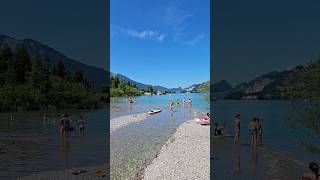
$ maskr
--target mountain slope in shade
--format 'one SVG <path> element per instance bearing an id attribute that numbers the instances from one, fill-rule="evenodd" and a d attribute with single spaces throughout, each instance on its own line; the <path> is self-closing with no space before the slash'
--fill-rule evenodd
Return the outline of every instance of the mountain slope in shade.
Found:
<path id="1" fill-rule="evenodd" d="M 11 48 L 13 52 L 18 48 L 23 47 L 25 48 L 31 58 L 37 56 L 38 56 L 42 59 L 45 59 L 47 57 L 51 66 L 56 65 L 60 61 L 64 63 L 66 69 L 72 73 L 73 73 L 77 70 L 81 70 L 89 82 L 97 89 L 103 87 L 101 86 L 106 86 L 109 78 L 109 73 L 107 70 L 93 66 L 89 66 L 67 57 L 54 49 L 34 40 L 30 39 L 24 39 L 20 40 L 4 35 L 0 35 L 0 47 L 6 44 Z"/>
<path id="2" fill-rule="evenodd" d="M 214 93 L 218 93 L 229 92 L 234 89 L 233 88 L 226 80 L 222 80 L 214 84 L 212 84 L 211 88 L 211 92 Z"/>
<path id="3" fill-rule="evenodd" d="M 286 92 L 288 87 L 294 85 L 292 84 L 297 84 L 302 83 L 300 78 L 302 73 L 308 72 L 310 64 L 303 66 L 298 66 L 290 70 L 279 72 L 271 72 L 260 76 L 246 83 L 242 83 L 238 84 L 232 93 L 228 94 L 231 97 L 235 97 L 240 96 L 243 98 L 248 98 L 271 99 L 286 99 Z"/>

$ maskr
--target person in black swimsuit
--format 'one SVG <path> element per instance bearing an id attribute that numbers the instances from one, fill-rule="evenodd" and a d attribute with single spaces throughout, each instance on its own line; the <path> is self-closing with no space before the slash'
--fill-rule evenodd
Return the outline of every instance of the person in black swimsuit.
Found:
<path id="1" fill-rule="evenodd" d="M 218 136 L 222 135 L 226 136 L 227 134 L 223 126 L 219 126 L 219 125 L 216 121 L 214 131 L 214 136 Z"/>

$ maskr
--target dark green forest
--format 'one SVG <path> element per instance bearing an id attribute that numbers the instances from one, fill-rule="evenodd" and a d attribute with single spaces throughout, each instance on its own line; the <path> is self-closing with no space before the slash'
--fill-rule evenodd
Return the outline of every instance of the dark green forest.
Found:
<path id="1" fill-rule="evenodd" d="M 310 130 L 310 132 L 308 141 L 302 140 L 298 143 L 304 147 L 304 148 L 310 152 L 320 154 L 320 146 L 319 142 L 320 134 L 320 60 L 317 60 L 306 68 L 305 71 L 299 74 L 299 78 L 300 82 L 292 85 L 288 87 L 287 95 L 292 102 L 293 107 L 295 107 L 295 113 L 293 117 L 289 118 L 289 122 L 293 129 L 296 130 L 300 128 L 305 128 Z M 297 100 L 300 100 L 303 99 L 308 102 L 302 107 L 298 104 L 293 103 Z"/>
<path id="2" fill-rule="evenodd" d="M 135 84 L 131 84 L 128 80 L 128 82 L 126 82 L 120 79 L 116 76 L 115 77 L 111 76 L 110 83 L 110 93 L 111 97 L 115 97 L 130 96 L 137 96 L 142 95 L 142 92 L 137 88 Z"/>
<path id="3" fill-rule="evenodd" d="M 30 110 L 34 110 L 58 108 L 97 108 L 100 99 L 96 95 L 95 91 L 86 80 L 82 72 L 77 70 L 73 74 L 66 70 L 65 66 L 61 61 L 55 65 L 51 65 L 48 58 L 41 59 L 40 57 L 30 57 L 24 48 L 18 48 L 13 51 L 9 46 L 5 45 L 0 49 L 0 111 Z"/>

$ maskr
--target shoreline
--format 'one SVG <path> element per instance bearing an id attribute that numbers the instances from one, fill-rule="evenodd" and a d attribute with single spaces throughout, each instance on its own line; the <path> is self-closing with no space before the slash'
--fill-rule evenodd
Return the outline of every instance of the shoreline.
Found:
<path id="1" fill-rule="evenodd" d="M 45 171 L 25 176 L 19 177 L 16 179 L 21 180 L 40 180 L 44 179 L 55 180 L 67 179 L 71 180 L 75 180 L 98 179 L 96 180 L 103 179 L 108 179 L 108 175 L 107 173 L 109 172 L 106 164 L 102 164 L 104 165 L 99 165 L 86 167 L 76 168 L 72 168 L 64 170 L 53 170 Z M 78 171 L 79 174 L 72 174 L 77 171 Z M 97 173 L 97 171 L 101 171 L 101 173 Z M 83 172 L 79 171 L 82 170 Z"/>
<path id="2" fill-rule="evenodd" d="M 193 119 L 183 123 L 177 128 L 175 133 L 171 136 L 163 146 L 150 165 L 147 166 L 141 178 L 147 180 L 152 179 L 210 179 L 210 126 L 203 126 L 196 123 Z"/>
<path id="3" fill-rule="evenodd" d="M 117 117 L 110 119 L 110 133 L 111 133 L 115 131 L 132 123 L 135 123 L 146 119 L 147 117 L 147 113 L 139 113 L 141 114 L 126 115 Z"/>

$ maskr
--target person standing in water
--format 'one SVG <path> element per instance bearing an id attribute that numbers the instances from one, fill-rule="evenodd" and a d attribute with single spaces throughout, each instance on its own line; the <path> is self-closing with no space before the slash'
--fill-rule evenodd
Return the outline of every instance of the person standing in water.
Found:
<path id="1" fill-rule="evenodd" d="M 190 97 L 188 100 L 188 107 L 191 108 L 192 106 L 192 101 Z"/>
<path id="2" fill-rule="evenodd" d="M 237 145 L 239 143 L 240 131 L 240 114 L 237 114 L 233 122 L 234 130 L 234 145 Z"/>
<path id="3" fill-rule="evenodd" d="M 169 106 L 172 111 L 174 107 L 174 102 L 171 100 L 170 99 Z"/>
<path id="4" fill-rule="evenodd" d="M 249 124 L 250 140 L 250 144 L 252 145 L 256 145 L 257 135 L 257 127 L 256 118 L 253 118 L 251 122 Z"/>
<path id="5" fill-rule="evenodd" d="M 60 128 L 59 126 L 60 131 L 60 135 L 63 136 L 64 136 L 64 129 L 65 131 L 64 122 L 65 114 L 62 114 L 60 121 Z"/>
<path id="6" fill-rule="evenodd" d="M 84 134 L 84 130 L 85 126 L 83 125 L 85 125 L 85 121 L 83 116 L 80 116 L 79 123 L 79 132 L 80 136 L 83 136 Z"/>
<path id="7" fill-rule="evenodd" d="M 70 122 L 70 118 L 69 120 L 68 114 L 63 114 L 61 119 L 60 122 L 60 131 L 62 131 L 61 134 L 63 136 L 68 136 L 69 134 Z"/>
<path id="8" fill-rule="evenodd" d="M 256 120 L 257 135 L 257 143 L 258 145 L 262 145 L 262 137 L 263 131 L 260 119 L 258 117 Z"/>

